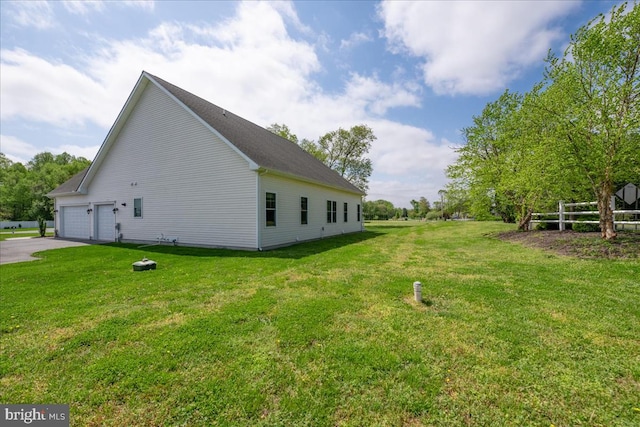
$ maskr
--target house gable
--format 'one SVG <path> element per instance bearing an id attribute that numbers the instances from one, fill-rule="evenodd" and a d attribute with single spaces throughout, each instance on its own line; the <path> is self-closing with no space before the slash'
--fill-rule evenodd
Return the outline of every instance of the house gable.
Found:
<path id="1" fill-rule="evenodd" d="M 362 230 L 360 221 L 349 221 L 339 225 L 323 223 L 323 208 L 328 199 L 351 205 L 354 213 L 364 193 L 296 144 L 150 74 L 143 72 L 88 170 L 77 175 L 50 193 L 54 197 L 61 216 L 66 212 L 81 213 L 80 209 L 65 209 L 79 205 L 90 218 L 86 235 L 90 237 L 111 235 L 102 221 L 110 210 L 114 216 L 108 218 L 112 230 L 115 224 L 114 237 L 123 241 L 148 242 L 164 239 L 194 246 L 259 249 Z M 277 213 L 279 221 L 276 227 L 266 224 L 265 199 L 266 192 L 277 193 Z M 309 202 L 309 222 L 300 224 L 300 197 L 306 197 Z M 57 217 L 57 228 L 66 219 Z"/>
<path id="2" fill-rule="evenodd" d="M 189 110 L 193 112 L 234 146 L 249 159 L 260 168 L 278 173 L 288 177 L 362 195 L 363 192 L 340 175 L 294 143 L 283 138 L 257 125 L 157 77 L 146 73 L 142 73 L 170 93 Z"/>
<path id="3" fill-rule="evenodd" d="M 108 150 L 103 150 L 99 168 L 95 168 L 91 180 L 85 179 L 85 194 L 56 198 L 57 206 L 86 203 L 93 218 L 98 211 L 97 206 L 108 203 L 118 210 L 114 213 L 123 241 L 152 242 L 161 236 L 168 236 L 189 245 L 252 248 L 257 248 L 256 225 L 257 174 L 248 167 L 247 161 L 156 85 L 145 85 L 138 95 L 134 106 L 119 125 L 118 132 L 111 135 Z M 133 215 L 136 202 L 142 205 L 142 216 Z M 93 223 L 91 229 L 98 229 Z"/>

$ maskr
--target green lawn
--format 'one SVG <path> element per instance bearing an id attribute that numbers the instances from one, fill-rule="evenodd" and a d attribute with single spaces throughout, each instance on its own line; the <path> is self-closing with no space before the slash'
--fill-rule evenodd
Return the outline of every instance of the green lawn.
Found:
<path id="1" fill-rule="evenodd" d="M 37 228 L 23 228 L 21 229 L 14 229 L 16 230 L 4 229 L 0 230 L 0 241 L 14 238 L 37 237 L 41 236 Z M 45 236 L 50 237 L 54 235 L 53 229 L 47 229 Z"/>
<path id="2" fill-rule="evenodd" d="M 0 323 L 1 332 L 0 403 L 68 403 L 73 426 L 154 426 L 158 425 L 321 426 L 457 426 L 632 426 L 640 425 L 640 262 L 584 260 L 559 256 L 495 239 L 491 234 L 512 228 L 500 223 L 391 223 L 366 225 L 369 231 L 262 253 L 166 247 L 139 248 L 131 245 L 101 245 L 44 252 L 44 260 L 1 266 Z M 132 272 L 131 263 L 145 256 L 159 262 L 156 271 Z M 423 282 L 423 305 L 413 302 L 413 281 Z"/>

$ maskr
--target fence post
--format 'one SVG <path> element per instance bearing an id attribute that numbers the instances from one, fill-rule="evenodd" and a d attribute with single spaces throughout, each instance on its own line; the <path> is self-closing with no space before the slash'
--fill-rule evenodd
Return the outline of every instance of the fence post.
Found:
<path id="1" fill-rule="evenodd" d="M 564 221 L 564 201 L 560 200 L 559 203 L 559 229 L 560 231 L 564 231 L 565 230 Z"/>
<path id="2" fill-rule="evenodd" d="M 617 230 L 615 222 L 615 212 L 614 214 L 615 208 L 615 195 L 612 195 L 610 201 L 610 205 L 612 213 L 612 217 L 613 227 L 614 231 L 618 231 Z"/>

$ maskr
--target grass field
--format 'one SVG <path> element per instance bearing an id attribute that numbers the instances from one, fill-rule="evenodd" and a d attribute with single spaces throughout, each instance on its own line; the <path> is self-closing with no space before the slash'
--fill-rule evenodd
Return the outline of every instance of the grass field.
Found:
<path id="1" fill-rule="evenodd" d="M 44 260 L 1 266 L 0 323 L 1 332 L 0 403 L 70 403 L 72 426 L 207 426 L 211 425 L 268 426 L 465 426 L 640 426 L 640 261 L 606 261 L 569 258 L 499 240 L 492 233 L 512 229 L 503 223 L 368 224 L 369 231 L 262 253 L 166 247 L 139 248 L 131 245 L 100 245 L 44 252 Z M 132 272 L 131 263 L 145 256 L 159 263 L 156 271 Z M 413 281 L 423 282 L 423 304 L 413 301 Z"/>

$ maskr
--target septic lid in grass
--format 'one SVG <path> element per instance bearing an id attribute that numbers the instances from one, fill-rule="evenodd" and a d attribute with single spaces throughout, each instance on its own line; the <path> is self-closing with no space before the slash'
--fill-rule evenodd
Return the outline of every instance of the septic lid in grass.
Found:
<path id="1" fill-rule="evenodd" d="M 155 261 L 147 259 L 148 258 L 144 258 L 140 261 L 135 262 L 131 265 L 133 265 L 133 271 L 155 270 L 157 265 Z"/>

